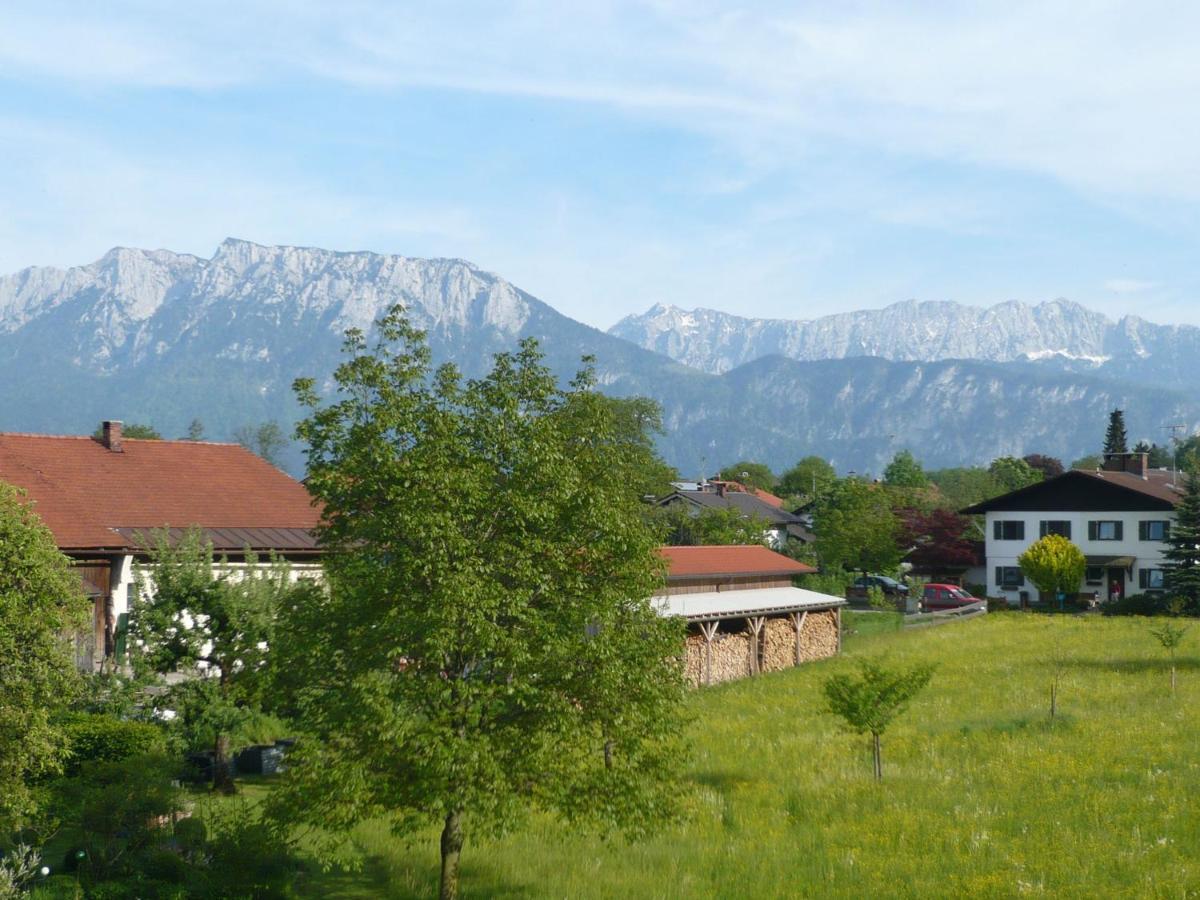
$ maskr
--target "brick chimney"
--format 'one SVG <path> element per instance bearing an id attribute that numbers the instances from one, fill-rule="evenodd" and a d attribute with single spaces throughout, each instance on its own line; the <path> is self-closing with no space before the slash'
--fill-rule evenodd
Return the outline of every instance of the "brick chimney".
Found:
<path id="1" fill-rule="evenodd" d="M 1144 452 L 1133 452 L 1131 453 L 1115 453 L 1105 454 L 1102 469 L 1109 472 L 1122 472 L 1132 474 L 1146 480 L 1149 467 L 1149 454 Z"/>
<path id="2" fill-rule="evenodd" d="M 106 448 L 112 452 L 123 452 L 122 443 L 122 422 L 118 420 L 105 420 L 102 424 L 102 437 L 101 442 Z"/>

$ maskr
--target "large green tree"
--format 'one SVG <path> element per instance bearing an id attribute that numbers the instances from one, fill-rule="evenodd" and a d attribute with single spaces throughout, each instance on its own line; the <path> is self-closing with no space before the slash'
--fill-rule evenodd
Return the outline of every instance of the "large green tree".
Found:
<path id="1" fill-rule="evenodd" d="M 1164 567 L 1164 587 L 1169 594 L 1182 600 L 1186 610 L 1191 613 L 1200 612 L 1200 476 L 1195 466 L 1189 466 L 1184 475 L 1182 496 L 1176 508 L 1176 517 L 1172 523 L 1163 554 L 1166 560 Z"/>
<path id="2" fill-rule="evenodd" d="M 1004 489 L 1007 493 L 1043 481 L 1044 476 L 1042 472 L 1034 468 L 1025 460 L 1013 457 L 1001 457 L 994 460 L 990 465 L 988 471 Z"/>
<path id="3" fill-rule="evenodd" d="M 66 747 L 63 733 L 53 724 L 55 715 L 71 697 L 79 684 L 66 634 L 86 622 L 86 605 L 79 576 L 70 571 L 69 562 L 57 549 L 54 538 L 37 517 L 25 498 L 13 487 L 0 482 L 0 835 L 7 834 L 36 808 L 31 785 L 36 779 L 59 771 Z"/>
<path id="4" fill-rule="evenodd" d="M 892 487 L 905 488 L 916 488 L 926 486 L 929 482 L 921 464 L 909 450 L 905 449 L 897 452 L 885 469 L 883 477 L 884 483 Z"/>
<path id="5" fill-rule="evenodd" d="M 213 783 L 218 790 L 232 791 L 233 783 L 230 769 L 231 736 L 241 723 L 259 707 L 265 667 L 278 609 L 294 595 L 309 598 L 318 588 L 310 581 L 294 581 L 285 563 L 261 564 L 248 552 L 243 563 L 234 565 L 214 556 L 213 549 L 198 530 L 191 530 L 173 545 L 164 532 L 155 534 L 149 566 L 139 574 L 138 589 L 132 606 L 130 655 L 136 672 L 143 675 L 187 674 L 201 676 L 174 687 L 170 700 L 188 720 L 191 731 L 211 735 L 214 754 Z"/>
<path id="6" fill-rule="evenodd" d="M 782 474 L 776 489 L 785 496 L 796 497 L 805 497 L 811 500 L 818 496 L 835 482 L 837 477 L 834 467 L 820 456 L 812 455 L 803 458 Z"/>
<path id="7" fill-rule="evenodd" d="M 1103 447 L 1103 454 L 1122 454 L 1128 452 L 1128 444 L 1123 409 L 1114 409 L 1110 414 Z"/>
<path id="8" fill-rule="evenodd" d="M 768 539 L 768 523 L 761 518 L 744 516 L 737 509 L 696 509 L 686 502 L 676 502 L 658 510 L 655 515 L 664 529 L 663 541 L 670 545 L 686 546 L 721 545 L 766 544 Z"/>
<path id="9" fill-rule="evenodd" d="M 639 446 L 639 451 L 635 460 L 640 464 L 633 474 L 633 487 L 644 496 L 661 496 L 673 490 L 671 482 L 679 480 L 679 472 L 664 461 L 655 449 L 654 442 L 655 436 L 663 433 L 662 409 L 658 402 L 648 397 L 635 396 L 619 398 L 606 397 L 605 401 L 612 407 L 615 432 L 621 441 Z"/>
<path id="10" fill-rule="evenodd" d="M 896 568 L 902 553 L 898 545 L 900 523 L 891 506 L 888 492 L 876 485 L 854 478 L 840 480 L 819 502 L 814 512 L 814 531 L 816 535 L 816 549 L 822 567 L 829 569 L 843 568 L 862 571 L 882 571 Z"/>
<path id="11" fill-rule="evenodd" d="M 347 332 L 346 359 L 335 372 L 336 395 L 323 401 L 311 380 L 297 381 L 298 396 L 310 413 L 297 430 L 307 445 L 308 487 L 323 505 L 329 597 L 285 615 L 276 642 L 296 683 L 295 705 L 311 738 L 299 744 L 273 808 L 280 819 L 343 828 L 366 817 L 381 817 L 402 833 L 431 821 L 441 824 L 441 897 L 456 897 L 464 834 L 502 831 L 531 809 L 552 810 L 572 820 L 599 820 L 637 834 L 669 814 L 677 801 L 683 680 L 678 658 L 683 625 L 658 615 L 649 598 L 664 582 L 657 534 L 633 485 L 646 462 L 646 442 L 631 439 L 586 370 L 564 389 L 543 365 L 535 341 L 524 341 L 517 353 L 497 355 L 490 375 L 466 383 L 451 365 L 432 370 L 425 341 L 396 308 L 377 324 L 378 342 L 369 346 L 362 332 Z"/>

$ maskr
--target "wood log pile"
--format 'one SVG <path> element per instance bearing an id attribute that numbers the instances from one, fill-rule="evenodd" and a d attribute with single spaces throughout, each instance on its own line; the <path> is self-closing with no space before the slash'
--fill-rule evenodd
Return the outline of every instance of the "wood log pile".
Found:
<path id="1" fill-rule="evenodd" d="M 752 673 L 751 661 L 752 641 L 750 631 L 743 621 L 743 630 L 733 633 L 718 631 L 713 638 L 711 650 L 711 684 L 748 677 Z M 780 671 L 794 666 L 796 658 L 796 638 L 795 623 L 790 615 L 766 619 L 760 638 L 764 642 L 762 671 Z M 810 611 L 804 618 L 800 639 L 802 661 L 811 661 L 836 655 L 838 648 L 837 619 L 835 610 Z M 687 681 L 695 686 L 706 685 L 706 641 L 702 634 L 694 633 L 687 636 L 684 659 L 684 671 Z"/>

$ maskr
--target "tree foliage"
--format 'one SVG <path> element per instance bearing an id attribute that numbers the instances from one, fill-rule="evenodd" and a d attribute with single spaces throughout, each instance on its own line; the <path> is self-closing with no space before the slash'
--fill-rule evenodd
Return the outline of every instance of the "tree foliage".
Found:
<path id="1" fill-rule="evenodd" d="M 911 509 L 898 512 L 901 525 L 899 542 L 901 546 L 909 549 L 907 560 L 912 564 L 914 571 L 934 575 L 958 572 L 975 564 L 977 553 L 976 544 L 971 535 L 973 526 L 970 519 L 948 509 L 936 509 L 926 512 Z"/>
<path id="2" fill-rule="evenodd" d="M 663 539 L 666 544 L 680 546 L 766 544 L 768 540 L 767 532 L 768 524 L 762 518 L 745 516 L 735 509 L 695 509 L 685 502 L 676 502 L 657 510 L 655 515 L 663 529 Z"/>
<path id="3" fill-rule="evenodd" d="M 942 505 L 949 509 L 957 511 L 1005 493 L 1006 489 L 988 469 L 980 467 L 955 467 L 931 471 L 928 476 L 929 480 L 940 491 Z"/>
<path id="4" fill-rule="evenodd" d="M 920 463 L 909 450 L 904 449 L 897 452 L 885 469 L 883 477 L 884 483 L 890 486 L 904 488 L 912 488 L 923 487 L 929 483 L 924 470 Z"/>
<path id="5" fill-rule="evenodd" d="M 839 481 L 824 498 L 819 501 L 814 512 L 814 526 L 817 553 L 823 568 L 846 568 L 863 571 L 884 571 L 898 566 L 901 554 L 898 544 L 899 522 L 890 505 L 888 493 L 879 486 L 861 480 L 849 478 Z"/>
<path id="6" fill-rule="evenodd" d="M 123 438 L 150 440 L 162 440 L 162 434 L 154 427 L 148 424 L 130 423 L 122 426 L 121 432 Z M 103 426 L 101 425 L 93 432 L 92 437 L 97 440 L 103 440 Z"/>
<path id="7" fill-rule="evenodd" d="M 933 665 L 921 665 L 905 670 L 890 670 L 869 659 L 859 659 L 859 674 L 857 678 L 843 674 L 830 677 L 823 685 L 829 711 L 843 719 L 848 727 L 857 734 L 871 734 L 875 779 L 882 780 L 881 736 L 895 718 L 930 681 L 934 670 Z"/>
<path id="8" fill-rule="evenodd" d="M 1071 462 L 1071 468 L 1080 470 L 1089 471 L 1101 468 L 1103 463 L 1102 457 L 1098 454 L 1088 454 Z"/>
<path id="9" fill-rule="evenodd" d="M 833 466 L 820 456 L 811 455 L 803 458 L 782 474 L 776 487 L 778 492 L 785 496 L 815 498 L 831 487 L 838 477 Z"/>
<path id="10" fill-rule="evenodd" d="M 1186 611 L 1193 614 L 1200 611 L 1200 476 L 1196 467 L 1189 467 L 1183 477 L 1183 494 L 1176 508 L 1176 516 L 1171 526 L 1164 551 L 1164 587 L 1168 594 L 1181 600 Z"/>
<path id="11" fill-rule="evenodd" d="M 777 486 L 778 478 L 766 464 L 744 460 L 720 469 L 718 476 L 721 480 L 735 481 L 747 486 L 770 492 Z"/>
<path id="12" fill-rule="evenodd" d="M 1029 546 L 1018 558 L 1017 562 L 1025 576 L 1041 591 L 1048 594 L 1065 594 L 1077 592 L 1084 577 L 1086 566 L 1086 559 L 1082 551 L 1065 536 L 1049 534 Z"/>
<path id="13" fill-rule="evenodd" d="M 1050 479 L 1064 474 L 1065 469 L 1061 460 L 1055 457 L 1035 453 L 1022 457 L 1023 461 L 1032 469 L 1041 473 L 1044 479 Z"/>
<path id="14" fill-rule="evenodd" d="M 663 460 L 655 448 L 654 437 L 663 433 L 662 408 L 658 402 L 650 398 L 640 396 L 616 398 L 599 395 L 612 407 L 614 430 L 620 441 L 639 447 L 639 452 L 635 460 L 638 464 L 633 474 L 632 486 L 643 496 L 660 496 L 672 491 L 671 482 L 679 480 L 679 472 Z"/>
<path id="15" fill-rule="evenodd" d="M 1122 454 L 1128 452 L 1128 443 L 1123 410 L 1115 408 L 1110 414 L 1103 447 L 1103 454 Z"/>
<path id="16" fill-rule="evenodd" d="M 79 577 L 70 571 L 68 559 L 58 551 L 53 537 L 17 490 L 0 482 L 0 834 L 5 834 L 35 810 L 32 781 L 60 770 L 67 749 L 65 736 L 53 719 L 79 686 L 66 633 L 85 624 L 86 606 Z"/>
<path id="17" fill-rule="evenodd" d="M 1042 472 L 1033 468 L 1024 460 L 1013 457 L 1001 457 L 994 460 L 989 467 L 989 472 L 1003 488 L 1006 493 L 1020 489 L 1042 481 L 1044 476 Z"/>
<path id="18" fill-rule="evenodd" d="M 233 437 L 235 442 L 275 466 L 280 466 L 283 451 L 288 445 L 289 441 L 279 423 L 273 419 L 256 425 L 242 425 L 235 430 Z"/>
<path id="19" fill-rule="evenodd" d="M 516 352 L 497 355 L 490 375 L 466 383 L 451 365 L 432 370 L 423 337 L 394 309 L 380 322 L 374 347 L 357 331 L 347 332 L 346 358 L 335 373 L 336 395 L 324 404 L 310 379 L 297 382 L 297 393 L 309 412 L 298 431 L 308 446 L 308 487 L 323 505 L 329 596 L 288 610 L 275 642 L 297 685 L 295 705 L 311 737 L 289 759 L 288 780 L 273 797 L 277 817 L 337 828 L 377 815 L 404 833 L 432 820 L 442 825 L 442 896 L 456 894 L 458 860 L 465 832 L 501 832 L 534 808 L 555 811 L 571 821 L 596 821 L 639 834 L 673 811 L 679 792 L 682 674 L 678 661 L 683 626 L 656 613 L 649 598 L 664 582 L 658 539 L 634 485 L 648 455 L 646 443 L 621 430 L 612 404 L 596 393 L 586 369 L 567 389 L 559 387 L 531 339 Z"/>

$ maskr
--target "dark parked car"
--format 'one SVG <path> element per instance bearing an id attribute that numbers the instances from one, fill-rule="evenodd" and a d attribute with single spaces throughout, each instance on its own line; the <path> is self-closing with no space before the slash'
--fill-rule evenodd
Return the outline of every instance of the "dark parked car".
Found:
<path id="1" fill-rule="evenodd" d="M 928 611 L 955 609 L 982 601 L 955 584 L 947 584 L 932 583 L 925 585 L 922 601 L 923 608 Z"/>
<path id="2" fill-rule="evenodd" d="M 867 575 L 858 577 L 853 583 L 853 588 L 859 591 L 864 592 L 871 587 L 879 587 L 887 597 L 906 597 L 910 591 L 908 586 L 892 578 L 881 575 Z"/>

